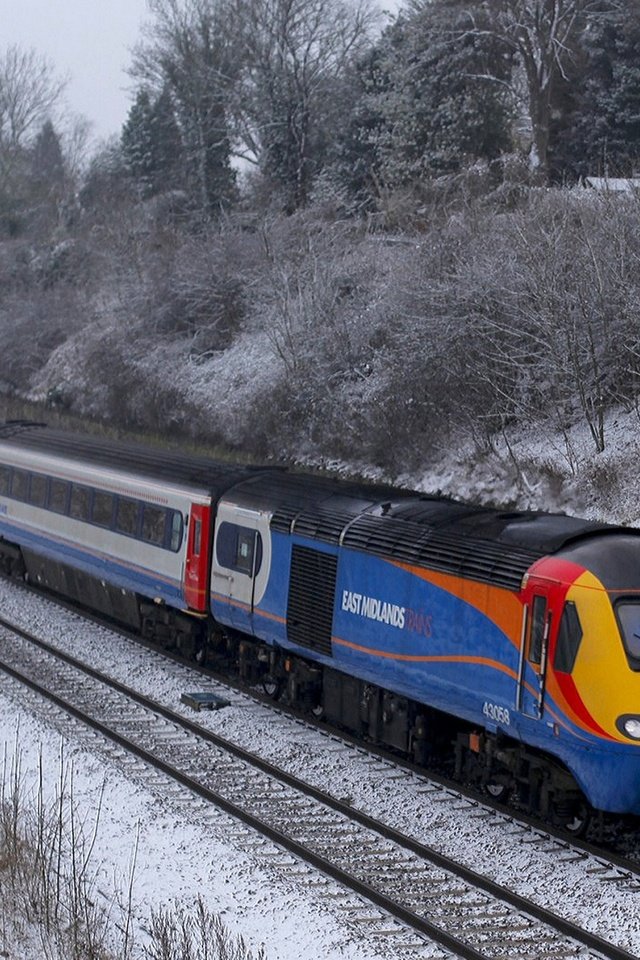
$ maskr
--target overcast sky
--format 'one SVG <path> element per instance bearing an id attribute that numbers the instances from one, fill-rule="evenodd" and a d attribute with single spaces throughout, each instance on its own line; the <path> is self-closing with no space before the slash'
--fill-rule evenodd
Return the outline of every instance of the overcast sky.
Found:
<path id="1" fill-rule="evenodd" d="M 46 55 L 54 64 L 59 74 L 70 76 L 66 99 L 70 109 L 92 121 L 94 136 L 103 137 L 119 132 L 128 112 L 130 81 L 125 72 L 130 63 L 130 49 L 138 39 L 140 26 L 146 16 L 146 0 L 32 0 L 0 0 L 0 49 L 14 43 Z"/>

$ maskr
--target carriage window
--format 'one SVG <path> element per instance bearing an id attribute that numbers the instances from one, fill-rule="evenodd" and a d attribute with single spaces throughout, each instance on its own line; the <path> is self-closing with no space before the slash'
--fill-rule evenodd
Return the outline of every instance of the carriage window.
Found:
<path id="1" fill-rule="evenodd" d="M 621 629 L 624 643 L 628 656 L 636 661 L 640 661 L 640 602 L 624 601 L 617 604 L 615 609 Z"/>
<path id="2" fill-rule="evenodd" d="M 171 524 L 171 541 L 170 546 L 171 550 L 175 552 L 179 550 L 182 543 L 183 535 L 183 526 L 182 513 L 173 510 Z"/>
<path id="3" fill-rule="evenodd" d="M 193 528 L 193 539 L 192 548 L 194 556 L 199 556 L 201 549 L 201 522 L 199 519 L 194 521 Z"/>
<path id="4" fill-rule="evenodd" d="M 112 520 L 114 499 L 111 494 L 100 491 L 94 491 L 94 496 L 92 514 L 92 520 L 95 524 L 106 527 L 111 526 Z"/>
<path id="5" fill-rule="evenodd" d="M 240 528 L 238 534 L 238 545 L 236 561 L 236 568 L 241 572 L 252 575 L 253 569 L 255 535 L 254 531 L 244 529 Z"/>
<path id="6" fill-rule="evenodd" d="M 216 558 L 219 566 L 239 571 L 248 575 L 256 576 L 259 571 L 262 560 L 262 537 L 253 530 L 231 523 L 225 522 L 220 525 L 217 535 L 216 546 Z"/>
<path id="7" fill-rule="evenodd" d="M 546 597 L 534 596 L 532 611 L 531 627 L 528 658 L 531 663 L 537 664 L 541 664 L 543 642 L 545 633 L 546 615 Z"/>
<path id="8" fill-rule="evenodd" d="M 237 536 L 238 526 L 227 522 L 221 524 L 218 530 L 216 542 L 216 558 L 219 566 L 229 569 L 234 569 L 237 549 Z"/>
<path id="9" fill-rule="evenodd" d="M 0 495 L 5 495 L 9 494 L 11 479 L 11 468 L 4 466 L 0 467 Z"/>
<path id="10" fill-rule="evenodd" d="M 67 512 L 67 506 L 69 495 L 70 484 L 66 481 L 55 479 L 51 479 L 49 489 L 48 508 L 54 512 L 64 514 Z"/>
<path id="11" fill-rule="evenodd" d="M 14 470 L 12 479 L 11 496 L 16 499 L 21 500 L 27 500 L 29 474 L 22 470 Z"/>
<path id="12" fill-rule="evenodd" d="M 32 475 L 30 485 L 29 502 L 34 505 L 39 506 L 44 506 L 46 500 L 47 488 L 47 477 L 40 475 Z"/>
<path id="13" fill-rule="evenodd" d="M 554 670 L 568 674 L 572 672 L 582 637 L 582 629 L 575 604 L 568 601 L 565 605 L 560 623 L 554 661 Z"/>
<path id="14" fill-rule="evenodd" d="M 124 498 L 119 498 L 117 503 L 116 522 L 116 529 L 120 532 L 132 536 L 136 536 L 138 532 L 139 502 L 137 501 Z"/>
<path id="15" fill-rule="evenodd" d="M 89 519 L 90 496 L 90 491 L 88 488 L 79 486 L 74 484 L 71 491 L 70 508 L 70 516 L 75 519 L 86 521 Z"/>
<path id="16" fill-rule="evenodd" d="M 146 504 L 145 503 L 143 515 L 142 539 L 147 542 L 159 546 L 163 546 L 165 541 L 165 534 L 166 512 L 162 509 Z"/>

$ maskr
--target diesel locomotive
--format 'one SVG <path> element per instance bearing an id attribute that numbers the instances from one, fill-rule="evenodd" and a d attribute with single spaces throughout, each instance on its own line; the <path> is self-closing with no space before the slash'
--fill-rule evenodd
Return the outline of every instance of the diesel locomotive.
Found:
<path id="1" fill-rule="evenodd" d="M 408 491 L 299 474 L 278 468 L 253 468 L 54 430 L 21 420 L 0 426 L 0 565 L 3 571 L 74 599 L 196 659 L 232 668 L 276 697 L 285 688 L 291 703 L 305 706 L 334 723 L 422 762 L 447 755 L 460 777 L 479 781 L 497 798 L 515 791 L 524 803 L 578 833 L 592 811 L 640 815 L 640 531 L 544 512 L 507 512 Z"/>

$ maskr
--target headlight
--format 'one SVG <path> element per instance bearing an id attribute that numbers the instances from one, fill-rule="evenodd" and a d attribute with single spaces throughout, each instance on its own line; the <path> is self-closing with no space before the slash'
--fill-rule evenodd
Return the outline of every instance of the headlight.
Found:
<path id="1" fill-rule="evenodd" d="M 617 729 L 625 736 L 633 740 L 640 741 L 640 715 L 623 715 L 617 719 L 616 724 Z"/>

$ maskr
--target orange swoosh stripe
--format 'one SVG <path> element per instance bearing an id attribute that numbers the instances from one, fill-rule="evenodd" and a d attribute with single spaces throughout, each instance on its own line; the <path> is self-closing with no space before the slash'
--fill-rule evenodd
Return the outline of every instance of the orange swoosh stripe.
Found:
<path id="1" fill-rule="evenodd" d="M 359 645 L 336 637 L 332 637 L 332 642 L 347 648 L 373 656 L 388 659 L 392 659 L 404 662 L 433 662 L 466 663 L 486 666 L 501 671 L 517 681 L 517 673 L 505 664 L 488 658 L 473 656 L 456 655 L 452 656 L 440 655 L 412 655 L 379 650 Z"/>

